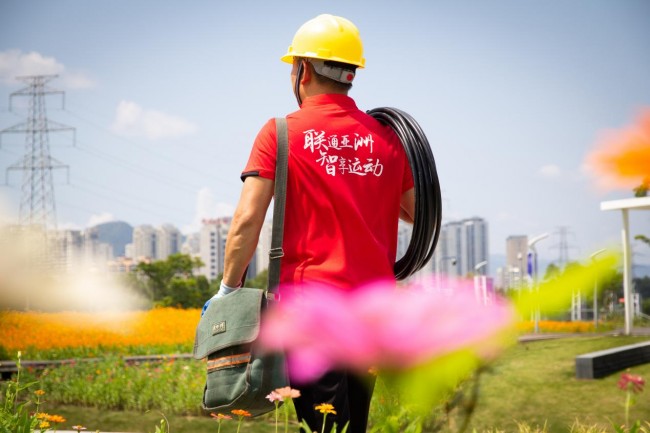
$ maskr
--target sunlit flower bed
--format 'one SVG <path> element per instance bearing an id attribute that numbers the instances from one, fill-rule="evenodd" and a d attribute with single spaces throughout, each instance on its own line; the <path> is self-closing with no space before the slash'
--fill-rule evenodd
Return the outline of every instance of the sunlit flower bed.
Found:
<path id="1" fill-rule="evenodd" d="M 91 356 L 101 356 L 107 352 L 125 354 L 144 354 L 181 352 L 186 353 L 191 352 L 196 328 L 200 315 L 199 309 L 189 309 L 161 308 L 148 311 L 141 311 L 106 313 L 63 312 L 57 313 L 24 312 L 8 311 L 0 312 L 0 328 L 2 335 L 0 342 L 0 358 L 11 359 L 18 350 L 22 350 L 24 359 L 34 359 Z M 593 322 L 577 321 L 539 321 L 539 329 L 540 333 L 586 333 L 595 331 Z M 517 323 L 517 328 L 520 333 L 534 333 L 534 324 L 531 320 Z"/>
<path id="2" fill-rule="evenodd" d="M 587 333 L 595 331 L 594 322 L 576 321 L 545 321 L 543 320 L 538 322 L 539 331 L 542 333 Z M 533 321 L 524 321 L 517 323 L 518 332 L 525 333 L 533 333 L 535 329 L 535 325 Z"/>
<path id="3" fill-rule="evenodd" d="M 111 313 L 73 312 L 48 313 L 4 311 L 0 313 L 0 328 L 2 335 L 0 342 L 0 358 L 11 356 L 21 349 L 24 359 L 36 359 L 87 356 L 99 356 L 107 353 L 130 354 L 140 354 L 180 352 L 190 353 L 200 313 L 199 309 L 187 309 L 161 308 L 147 311 L 115 312 Z"/>

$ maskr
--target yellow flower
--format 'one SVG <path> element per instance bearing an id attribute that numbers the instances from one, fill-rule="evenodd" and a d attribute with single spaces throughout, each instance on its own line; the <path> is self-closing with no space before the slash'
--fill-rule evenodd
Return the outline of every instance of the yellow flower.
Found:
<path id="1" fill-rule="evenodd" d="M 65 418 L 59 415 L 49 415 L 47 419 L 48 421 L 56 423 L 63 423 L 67 420 Z"/>
<path id="2" fill-rule="evenodd" d="M 41 389 L 34 391 L 34 394 L 38 396 L 41 396 L 45 394 L 45 391 Z"/>
<path id="3" fill-rule="evenodd" d="M 316 410 L 323 414 L 336 414 L 336 412 L 333 405 L 327 403 L 323 403 L 321 404 L 316 406 L 315 409 Z"/>
<path id="4" fill-rule="evenodd" d="M 216 414 L 214 413 L 210 413 L 211 417 L 217 420 L 222 420 L 226 419 L 227 420 L 232 419 L 232 417 L 228 415 L 221 414 L 221 413 Z"/>
<path id="5" fill-rule="evenodd" d="M 232 413 L 235 415 L 242 417 L 250 417 L 252 416 L 251 413 L 245 410 L 237 409 L 233 409 L 235 410 L 231 410 L 231 414 Z"/>
<path id="6" fill-rule="evenodd" d="M 49 422 L 45 421 L 41 421 L 39 425 L 40 430 L 41 429 L 45 429 L 50 427 L 50 426 Z"/>
<path id="7" fill-rule="evenodd" d="M 48 420 L 50 415 L 46 413 L 44 413 L 40 412 L 42 413 L 37 413 L 33 416 L 35 416 L 35 418 L 43 420 Z"/>

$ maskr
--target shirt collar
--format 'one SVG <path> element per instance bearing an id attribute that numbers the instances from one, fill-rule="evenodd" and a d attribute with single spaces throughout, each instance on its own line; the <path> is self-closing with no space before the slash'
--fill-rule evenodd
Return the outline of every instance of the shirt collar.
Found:
<path id="1" fill-rule="evenodd" d="M 338 105 L 343 108 L 348 109 L 357 109 L 355 101 L 350 97 L 346 95 L 340 94 L 319 94 L 306 98 L 301 105 L 301 109 L 304 108 L 312 107 L 329 104 Z"/>

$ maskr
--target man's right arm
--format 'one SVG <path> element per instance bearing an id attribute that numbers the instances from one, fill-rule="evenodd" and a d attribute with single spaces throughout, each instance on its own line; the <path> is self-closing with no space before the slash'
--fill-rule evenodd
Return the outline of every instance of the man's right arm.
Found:
<path id="1" fill-rule="evenodd" d="M 274 181 L 257 176 L 250 176 L 245 179 L 239 202 L 233 217 L 226 242 L 223 281 L 225 285 L 232 287 L 238 287 L 245 271 L 255 251 L 261 229 L 265 219 L 267 210 L 274 193 Z"/>

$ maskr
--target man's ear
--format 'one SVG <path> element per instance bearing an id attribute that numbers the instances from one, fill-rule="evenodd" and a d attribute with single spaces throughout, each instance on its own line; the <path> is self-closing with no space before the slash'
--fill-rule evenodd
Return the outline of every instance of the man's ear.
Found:
<path id="1" fill-rule="evenodd" d="M 313 71 L 312 66 L 307 60 L 302 60 L 303 64 L 303 71 L 301 79 L 301 84 L 305 84 L 310 82 L 312 78 Z"/>

